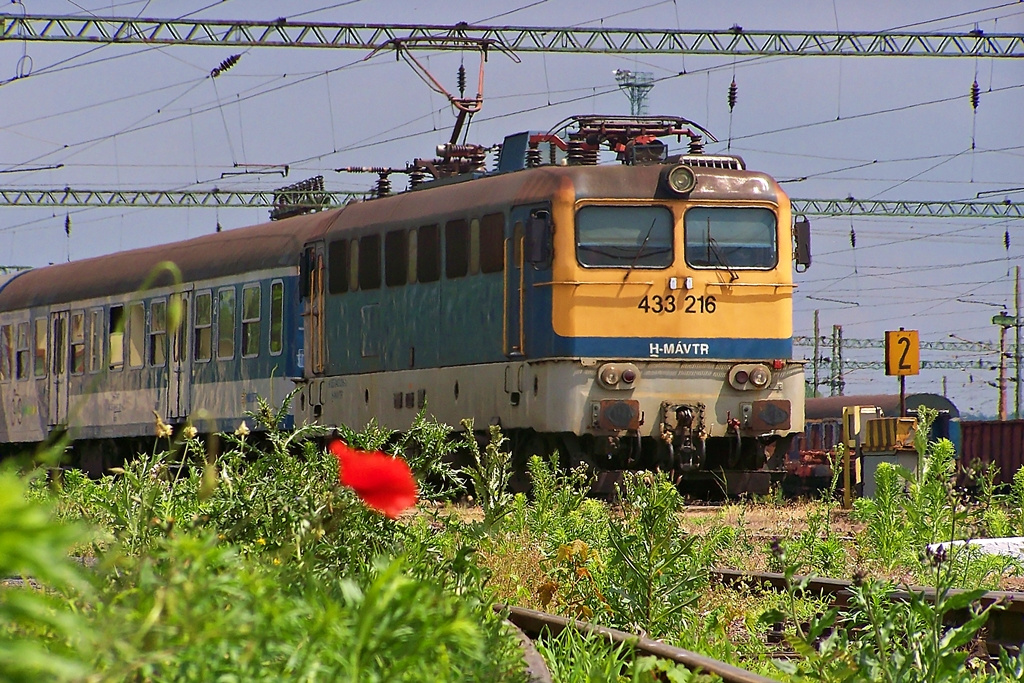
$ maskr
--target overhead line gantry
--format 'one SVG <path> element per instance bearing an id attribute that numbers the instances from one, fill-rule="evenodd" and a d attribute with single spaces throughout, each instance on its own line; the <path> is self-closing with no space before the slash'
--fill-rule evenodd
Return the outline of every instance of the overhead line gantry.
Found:
<path id="1" fill-rule="evenodd" d="M 290 197 L 287 190 L 143 190 L 127 189 L 109 190 L 64 188 L 54 189 L 0 187 L 0 206 L 21 207 L 60 207 L 75 208 L 96 207 L 119 208 L 270 208 Z M 809 199 L 795 198 L 791 200 L 793 214 L 808 216 L 856 216 L 942 218 L 1016 219 L 1024 218 L 1024 204 L 1001 201 L 931 201 L 832 199 Z M 321 209 L 338 207 L 369 196 L 363 192 L 323 191 L 317 194 L 317 202 L 309 208 Z M 302 207 L 308 194 L 296 190 L 293 204 Z"/>
<path id="2" fill-rule="evenodd" d="M 664 54 L 758 56 L 906 56 L 1024 58 L 1024 33 L 986 33 L 980 29 L 964 32 L 934 33 L 893 31 L 881 32 L 847 31 L 778 31 L 746 30 L 738 26 L 715 30 L 691 30 L 642 28 L 503 26 L 395 24 L 361 24 L 318 22 L 298 22 L 282 18 L 268 21 L 251 21 L 47 15 L 16 15 L 0 13 L 0 40 L 19 41 L 256 47 L 298 47 L 370 50 L 390 41 L 412 41 L 403 49 L 430 49 L 429 42 L 416 45 L 413 39 L 471 39 L 492 42 L 514 52 L 631 54 Z"/>

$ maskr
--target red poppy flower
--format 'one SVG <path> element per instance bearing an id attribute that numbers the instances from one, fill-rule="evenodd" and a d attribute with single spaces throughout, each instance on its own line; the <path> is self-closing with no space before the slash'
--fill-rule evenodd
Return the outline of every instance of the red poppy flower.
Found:
<path id="1" fill-rule="evenodd" d="M 328 450 L 339 460 L 339 483 L 352 489 L 369 506 L 382 512 L 391 519 L 397 518 L 401 512 L 415 504 L 417 499 L 417 487 L 407 463 L 402 459 L 393 457 L 379 451 L 371 452 L 362 451 L 352 448 L 340 440 L 334 439 L 328 445 Z"/>

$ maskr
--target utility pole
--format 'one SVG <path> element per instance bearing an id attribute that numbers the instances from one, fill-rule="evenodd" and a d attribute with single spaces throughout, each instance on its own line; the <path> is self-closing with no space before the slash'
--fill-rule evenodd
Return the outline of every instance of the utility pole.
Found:
<path id="1" fill-rule="evenodd" d="M 632 116 L 647 116 L 647 99 L 650 91 L 654 86 L 653 72 L 638 72 L 616 69 L 613 73 L 620 89 L 627 93 L 630 103 Z"/>
<path id="2" fill-rule="evenodd" d="M 1015 317 L 1014 321 L 1015 331 L 1014 361 L 1015 365 L 1015 390 L 1014 419 L 1020 419 L 1021 415 L 1022 380 L 1021 373 L 1021 328 L 1022 324 L 1021 311 L 1021 269 L 1019 264 L 1015 268 Z"/>
<path id="3" fill-rule="evenodd" d="M 819 376 L 820 350 L 819 310 L 814 310 L 813 327 L 813 333 L 814 337 L 813 346 L 813 376 L 812 393 L 811 397 L 817 397 L 820 383 Z"/>
<path id="4" fill-rule="evenodd" d="M 830 396 L 840 396 L 844 395 L 845 381 L 844 382 L 842 355 L 842 325 L 833 325 L 832 342 L 832 357 L 831 361 Z"/>
<path id="5" fill-rule="evenodd" d="M 992 323 L 1000 326 L 1000 340 L 999 365 L 998 388 L 999 393 L 998 402 L 998 420 L 1005 421 L 1007 416 L 1006 385 L 1007 381 L 1006 372 L 1006 333 L 1008 328 L 1018 323 L 1019 318 L 1010 317 L 1005 309 L 1001 314 L 992 317 Z M 1017 325 L 1017 330 L 1019 335 L 1019 325 Z"/>

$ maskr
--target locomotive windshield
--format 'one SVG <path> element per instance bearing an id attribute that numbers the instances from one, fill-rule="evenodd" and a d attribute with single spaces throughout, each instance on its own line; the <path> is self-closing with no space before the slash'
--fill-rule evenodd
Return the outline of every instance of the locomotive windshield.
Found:
<path id="1" fill-rule="evenodd" d="M 775 268 L 777 261 L 776 219 L 773 212 L 765 208 L 709 207 L 694 207 L 687 211 L 684 218 L 685 238 L 685 255 L 688 266 L 700 268 L 742 268 L 765 269 Z"/>
<path id="2" fill-rule="evenodd" d="M 660 206 L 601 206 L 593 205 L 583 207 L 576 213 L 577 259 L 581 265 L 603 267 L 668 268 L 673 262 L 673 215 L 668 208 Z"/>

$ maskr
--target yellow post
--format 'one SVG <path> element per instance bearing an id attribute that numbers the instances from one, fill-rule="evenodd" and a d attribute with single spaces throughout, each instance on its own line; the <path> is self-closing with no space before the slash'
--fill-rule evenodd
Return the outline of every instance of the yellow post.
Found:
<path id="1" fill-rule="evenodd" d="M 843 472 L 844 487 L 843 496 L 843 509 L 850 509 L 852 506 L 852 485 L 850 463 L 850 449 L 844 444 L 842 450 Z"/>

